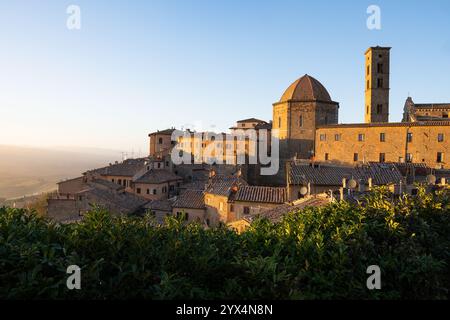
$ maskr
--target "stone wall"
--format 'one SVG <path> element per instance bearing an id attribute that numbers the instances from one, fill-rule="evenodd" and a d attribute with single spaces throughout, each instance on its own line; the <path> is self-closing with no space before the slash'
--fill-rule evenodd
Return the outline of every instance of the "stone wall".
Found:
<path id="1" fill-rule="evenodd" d="M 424 163 L 433 168 L 438 167 L 449 168 L 450 146 L 450 123 L 440 122 L 439 124 L 423 123 L 405 123 L 371 124 L 367 125 L 363 124 L 330 126 L 318 128 L 316 132 L 316 160 L 348 164 L 356 164 L 369 161 L 376 162 L 380 162 L 380 154 L 384 154 L 384 162 L 405 162 L 408 153 L 412 156 L 412 162 L 419 163 Z M 438 151 L 443 154 L 443 159 L 441 163 L 437 162 Z M 438 134 L 443 134 L 445 139 L 441 142 L 438 141 Z M 364 135 L 363 141 L 358 140 L 359 133 Z M 412 140 L 408 143 L 407 136 L 408 134 L 412 135 Z M 385 141 L 380 141 L 381 134 L 384 134 Z M 354 161 L 354 154 L 358 155 L 357 161 Z M 340 136 L 336 141 L 336 135 Z"/>
<path id="2" fill-rule="evenodd" d="M 60 222 L 70 220 L 76 220 L 80 218 L 75 199 L 48 199 L 47 216 L 50 218 Z"/>

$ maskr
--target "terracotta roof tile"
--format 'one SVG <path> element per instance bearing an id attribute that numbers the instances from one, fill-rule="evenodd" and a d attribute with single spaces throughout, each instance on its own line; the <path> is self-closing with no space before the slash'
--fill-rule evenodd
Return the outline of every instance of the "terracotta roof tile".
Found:
<path id="1" fill-rule="evenodd" d="M 203 191 L 199 190 L 186 190 L 179 196 L 177 198 L 173 204 L 173 208 L 181 208 L 200 209 L 204 209 L 205 207 L 204 199 L 204 195 Z"/>
<path id="2" fill-rule="evenodd" d="M 163 169 L 153 169 L 148 171 L 139 177 L 134 180 L 134 182 L 139 183 L 158 184 L 167 182 L 171 181 L 182 180 L 182 178 L 175 174 L 167 170 Z"/>
<path id="3" fill-rule="evenodd" d="M 233 197 L 233 201 L 257 202 L 270 203 L 276 203 L 281 204 L 287 201 L 287 197 L 286 188 L 273 187 L 257 186 L 241 186 Z"/>

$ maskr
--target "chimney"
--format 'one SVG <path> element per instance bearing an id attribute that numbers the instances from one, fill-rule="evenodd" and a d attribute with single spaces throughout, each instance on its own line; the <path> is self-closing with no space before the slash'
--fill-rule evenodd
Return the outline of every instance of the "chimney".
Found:
<path id="1" fill-rule="evenodd" d="M 342 187 L 345 188 L 346 188 L 346 178 L 343 178 L 342 181 Z"/>
<path id="2" fill-rule="evenodd" d="M 369 190 L 372 190 L 373 185 L 373 181 L 371 177 L 369 177 L 368 180 L 368 186 Z"/>

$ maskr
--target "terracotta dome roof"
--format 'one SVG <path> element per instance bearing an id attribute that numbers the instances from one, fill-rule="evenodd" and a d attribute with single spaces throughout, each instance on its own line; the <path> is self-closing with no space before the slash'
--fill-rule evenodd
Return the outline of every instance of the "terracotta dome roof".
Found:
<path id="1" fill-rule="evenodd" d="M 284 102 L 289 100 L 304 101 L 321 101 L 332 102 L 331 98 L 328 92 L 324 86 L 317 80 L 309 75 L 305 74 L 304 76 L 297 80 L 289 86 L 282 96 L 279 102 Z"/>

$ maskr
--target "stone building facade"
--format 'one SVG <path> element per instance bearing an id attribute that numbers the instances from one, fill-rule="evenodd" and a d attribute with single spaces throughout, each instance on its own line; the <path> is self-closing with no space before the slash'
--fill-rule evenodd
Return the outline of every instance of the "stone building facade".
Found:
<path id="1" fill-rule="evenodd" d="M 424 163 L 432 168 L 449 168 L 449 163 L 447 159 L 450 155 L 450 121 L 434 121 L 430 122 L 373 123 L 363 124 L 345 124 L 319 127 L 316 131 L 316 141 L 315 160 L 354 165 L 370 162 L 395 162 Z"/>

